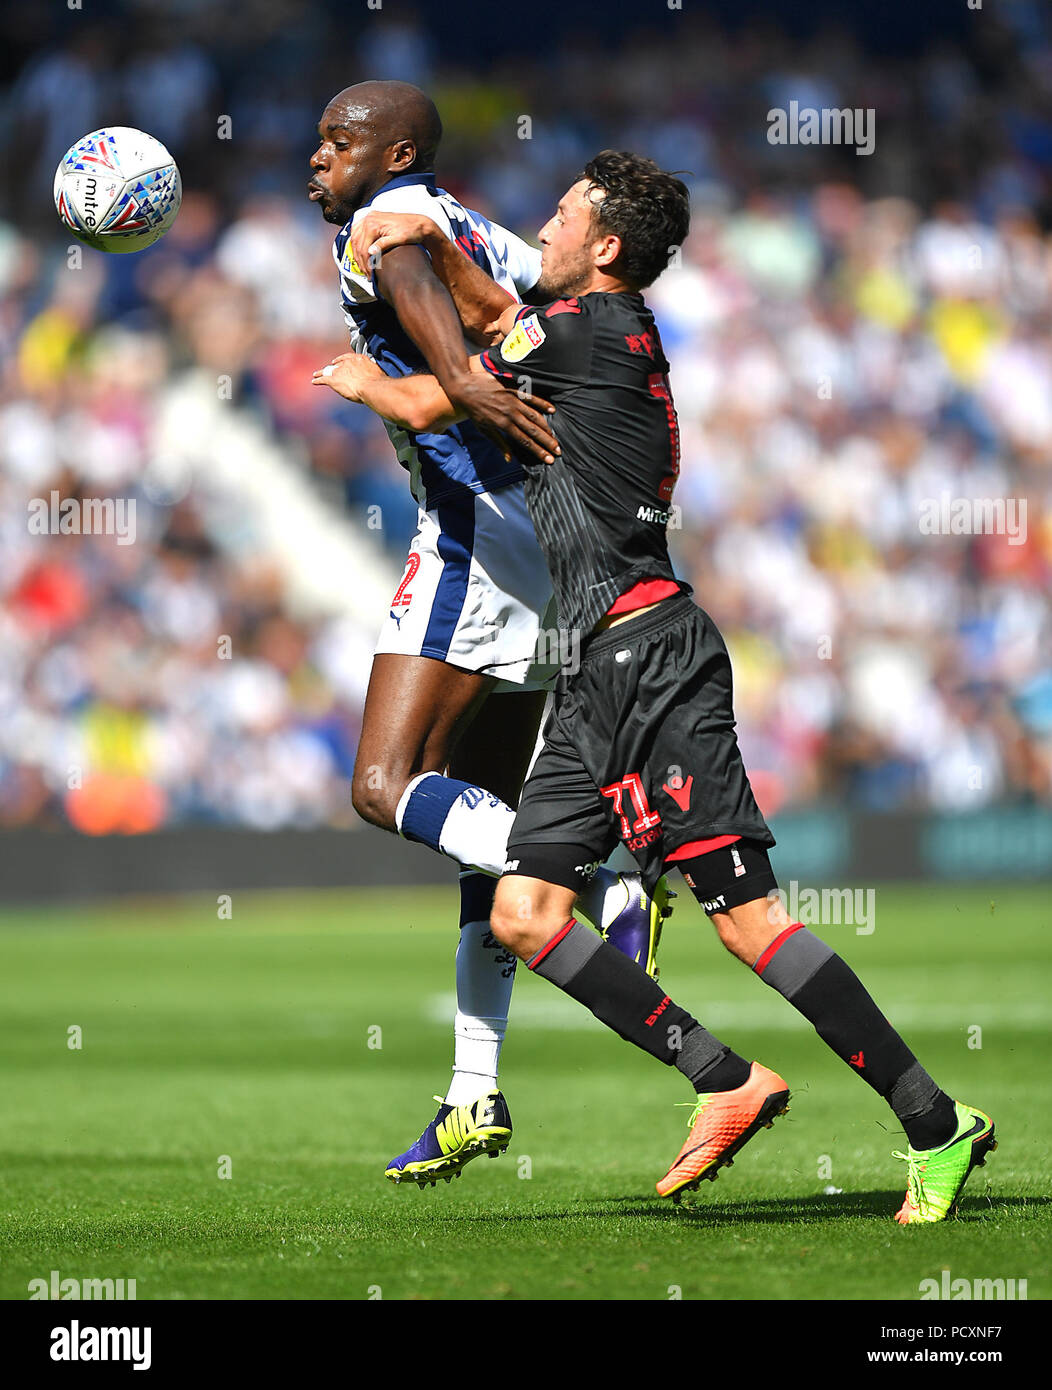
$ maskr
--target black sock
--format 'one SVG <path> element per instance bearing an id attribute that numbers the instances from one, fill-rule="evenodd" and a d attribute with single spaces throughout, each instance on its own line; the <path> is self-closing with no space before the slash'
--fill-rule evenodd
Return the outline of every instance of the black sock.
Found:
<path id="1" fill-rule="evenodd" d="M 722 1043 L 670 999 L 640 967 L 590 929 L 572 921 L 527 963 L 529 969 L 543 976 L 586 1007 L 617 1034 L 666 1064 L 675 1066 L 689 1078 L 698 1092 L 734 1089 L 748 1080 L 750 1065 Z"/>
<path id="2" fill-rule="evenodd" d="M 906 1132 L 908 1141 L 916 1150 L 937 1147 L 951 1138 L 957 1123 L 954 1103 L 934 1082 L 879 1010 L 852 970 L 820 939 L 796 923 L 774 941 L 754 965 L 754 971 L 810 1021 L 821 1038 L 889 1103 Z"/>

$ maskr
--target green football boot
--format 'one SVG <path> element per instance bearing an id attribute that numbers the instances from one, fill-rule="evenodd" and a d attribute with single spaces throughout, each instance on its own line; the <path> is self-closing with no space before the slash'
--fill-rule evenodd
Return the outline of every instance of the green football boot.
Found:
<path id="1" fill-rule="evenodd" d="M 907 1162 L 908 1188 L 904 1202 L 894 1219 L 900 1224 L 933 1223 L 945 1219 L 955 1205 L 972 1168 L 985 1165 L 986 1155 L 997 1147 L 993 1121 L 982 1112 L 958 1102 L 955 1106 L 958 1123 L 954 1136 L 939 1148 L 921 1151 L 908 1147 L 906 1153 L 894 1152 L 892 1156 Z"/>

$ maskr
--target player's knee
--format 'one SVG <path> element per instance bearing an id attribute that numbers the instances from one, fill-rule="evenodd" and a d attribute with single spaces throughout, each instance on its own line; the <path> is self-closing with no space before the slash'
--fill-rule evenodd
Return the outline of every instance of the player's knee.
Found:
<path id="1" fill-rule="evenodd" d="M 515 914 L 508 904 L 501 901 L 499 892 L 495 899 L 490 920 L 490 928 L 497 941 L 506 948 L 514 950 L 516 945 L 520 943 L 524 924 Z"/>
<path id="2" fill-rule="evenodd" d="M 395 815 L 401 790 L 393 786 L 392 779 L 386 776 L 382 767 L 360 768 L 356 766 L 352 780 L 352 804 L 357 814 L 369 823 L 391 832 L 397 829 Z"/>
<path id="3" fill-rule="evenodd" d="M 747 961 L 748 948 L 741 930 L 735 924 L 729 915 L 723 914 L 716 914 L 711 919 L 721 942 L 727 950 L 739 960 Z"/>
<path id="4" fill-rule="evenodd" d="M 545 939 L 542 925 L 530 909 L 530 905 L 519 902 L 513 895 L 502 895 L 498 889 L 490 919 L 491 931 L 498 942 L 520 958 L 527 959 L 543 945 Z"/>
<path id="5" fill-rule="evenodd" d="M 772 907 L 768 907 L 768 900 L 757 900 L 712 916 L 712 921 L 725 948 L 738 959 L 751 967 L 784 927 L 782 919 L 785 915 L 781 910 L 779 901 L 774 898 Z"/>

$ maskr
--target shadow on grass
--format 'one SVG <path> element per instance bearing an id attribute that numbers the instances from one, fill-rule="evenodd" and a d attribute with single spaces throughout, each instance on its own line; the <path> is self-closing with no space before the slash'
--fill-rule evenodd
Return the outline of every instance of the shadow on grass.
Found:
<path id="1" fill-rule="evenodd" d="M 581 1197 L 578 1206 L 543 1212 L 534 1209 L 521 1213 L 448 1213 L 456 1221 L 479 1222 L 557 1221 L 582 1215 L 592 1217 L 638 1217 L 650 1220 L 689 1221 L 710 1224 L 782 1225 L 793 1220 L 878 1218 L 887 1220 L 902 1204 L 902 1192 L 889 1190 L 774 1198 L 721 1200 L 697 1193 L 687 1193 L 678 1206 L 667 1199 L 638 1195 Z M 959 1216 L 939 1225 L 967 1222 L 992 1211 L 1018 1215 L 1025 1207 L 1044 1208 L 1052 1205 L 1052 1197 L 976 1196 L 963 1198 Z"/>

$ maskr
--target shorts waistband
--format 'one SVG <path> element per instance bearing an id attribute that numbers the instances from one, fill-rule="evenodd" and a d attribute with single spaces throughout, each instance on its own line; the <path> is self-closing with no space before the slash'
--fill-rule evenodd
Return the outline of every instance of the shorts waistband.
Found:
<path id="1" fill-rule="evenodd" d="M 679 622 L 691 611 L 699 611 L 692 597 L 685 594 L 662 600 L 653 608 L 637 618 L 629 617 L 622 623 L 602 631 L 588 639 L 583 648 L 581 659 L 583 664 L 600 657 L 612 649 L 625 647 L 644 637 L 648 637 Z"/>

